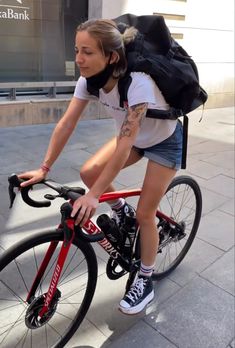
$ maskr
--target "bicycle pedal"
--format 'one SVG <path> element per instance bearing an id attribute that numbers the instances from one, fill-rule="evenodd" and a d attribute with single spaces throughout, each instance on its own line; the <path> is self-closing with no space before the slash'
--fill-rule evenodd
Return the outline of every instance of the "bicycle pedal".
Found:
<path id="1" fill-rule="evenodd" d="M 182 240 L 184 237 L 185 239 L 186 233 L 182 233 L 177 236 L 177 241 Z"/>

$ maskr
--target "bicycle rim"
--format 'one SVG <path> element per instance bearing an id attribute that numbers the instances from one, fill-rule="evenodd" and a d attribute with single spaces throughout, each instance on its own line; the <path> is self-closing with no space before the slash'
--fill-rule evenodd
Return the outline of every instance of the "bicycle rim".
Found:
<path id="1" fill-rule="evenodd" d="M 178 224 L 183 224 L 185 235 L 182 239 L 178 238 L 170 238 L 167 236 L 161 247 L 157 255 L 155 269 L 153 275 L 154 280 L 160 279 L 166 276 L 178 266 L 187 253 L 195 237 L 201 219 L 202 203 L 201 191 L 197 183 L 193 178 L 186 176 L 179 176 L 174 179 L 170 185 L 166 193 L 162 199 L 159 209 L 161 211 L 166 215 L 174 219 Z"/>
<path id="2" fill-rule="evenodd" d="M 40 234 L 26 239 L 10 249 L 3 255 L 0 262 L 0 347 L 8 348 L 19 347 L 36 348 L 59 347 L 63 347 L 76 330 L 85 316 L 90 304 L 95 290 L 97 277 L 97 261 L 92 247 L 79 241 L 74 241 L 71 247 L 64 266 L 57 288 L 60 291 L 61 295 L 54 309 L 51 317 L 41 326 L 37 328 L 30 327 L 30 313 L 36 313 L 37 309 L 41 304 L 42 295 L 47 292 L 51 279 L 63 238 L 63 233 L 57 230 Z M 42 259 L 52 239 L 60 241 L 47 267 L 43 277 L 35 293 L 34 304 L 28 305 L 25 301 Z"/>

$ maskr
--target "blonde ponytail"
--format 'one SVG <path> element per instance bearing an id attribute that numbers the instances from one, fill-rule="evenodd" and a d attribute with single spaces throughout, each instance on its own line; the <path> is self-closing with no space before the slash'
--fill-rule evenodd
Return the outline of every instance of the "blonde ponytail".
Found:
<path id="1" fill-rule="evenodd" d="M 138 30 L 134 27 L 128 27 L 128 29 L 127 27 L 122 35 L 123 41 L 125 46 L 126 45 L 130 43 L 130 42 L 134 40 L 137 34 Z"/>

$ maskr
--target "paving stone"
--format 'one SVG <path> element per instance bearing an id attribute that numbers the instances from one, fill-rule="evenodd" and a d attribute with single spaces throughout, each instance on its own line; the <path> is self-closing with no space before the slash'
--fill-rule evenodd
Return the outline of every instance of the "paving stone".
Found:
<path id="1" fill-rule="evenodd" d="M 122 170 L 117 176 L 115 180 L 116 181 L 123 185 L 127 186 L 132 185 L 132 186 L 140 182 L 140 180 L 143 181 L 145 175 L 146 169 L 144 162 L 143 161 L 143 165 L 133 165 L 129 167 Z"/>
<path id="2" fill-rule="evenodd" d="M 196 135 L 207 140 L 211 140 L 222 145 L 226 143 L 233 144 L 234 138 L 234 131 L 233 127 L 234 123 L 234 114 L 233 107 L 228 114 L 228 109 L 224 108 L 217 110 L 221 111 L 216 113 L 214 109 L 203 111 L 203 117 L 202 122 L 198 122 L 202 115 L 200 115 L 201 110 L 192 113 L 191 115 L 196 117 L 190 117 L 189 130 L 189 135 Z M 223 119 L 225 121 L 220 121 Z"/>
<path id="3" fill-rule="evenodd" d="M 203 160 L 207 159 L 209 162 L 213 163 L 216 161 L 216 165 L 217 164 L 221 165 L 222 161 L 219 164 L 216 160 L 217 157 L 221 155 L 223 160 L 223 154 L 227 152 L 233 151 L 233 144 L 224 142 L 224 143 L 212 141 L 211 140 L 207 141 L 205 141 L 195 144 L 191 145 L 190 142 L 191 137 L 190 136 L 189 141 L 190 156 Z"/>
<path id="4" fill-rule="evenodd" d="M 207 348 L 225 348 L 234 336 L 234 315 L 233 310 L 234 298 L 230 294 L 215 286 L 205 280 L 198 277 L 191 282 L 185 287 L 179 291 L 167 301 L 160 305 L 158 310 L 154 313 L 150 314 L 143 320 L 150 325 L 179 348 L 196 348 L 200 347 Z"/>
<path id="5" fill-rule="evenodd" d="M 77 169 L 80 169 L 83 164 L 91 157 L 91 154 L 88 152 L 84 150 L 80 149 L 79 151 L 77 150 L 73 150 L 67 151 L 61 154 L 60 159 L 60 160 L 62 163 L 64 159 L 65 160 L 73 167 Z"/>
<path id="6" fill-rule="evenodd" d="M 98 348 L 103 347 L 104 344 L 110 342 L 105 335 L 102 334 L 99 329 L 96 328 L 92 323 L 85 319 L 82 323 L 78 330 L 75 333 L 68 343 L 66 344 L 66 348 Z"/>
<path id="7" fill-rule="evenodd" d="M 33 139 L 35 136 L 44 135 L 50 135 L 53 130 L 55 126 L 55 123 L 47 124 L 27 125 L 14 127 L 9 127 L 4 129 L 8 131 L 6 132 L 12 132 L 15 130 L 16 135 L 17 137 L 26 138 L 32 137 Z"/>
<path id="8" fill-rule="evenodd" d="M 219 174 L 223 174 L 223 168 L 217 166 L 209 163 L 207 162 L 197 160 L 195 163 L 191 164 L 189 168 L 188 166 L 188 170 L 191 174 L 195 174 L 207 180 L 219 175 Z"/>
<path id="9" fill-rule="evenodd" d="M 196 160 L 208 162 L 210 158 L 216 156 L 214 152 L 212 152 L 206 153 L 205 151 L 201 153 L 201 152 L 196 151 L 195 149 L 196 148 L 192 146 L 190 150 L 190 155 L 189 153 L 188 158 L 190 158 L 190 160 L 194 160 L 195 161 L 191 163 L 195 163 Z M 209 142 L 205 143 L 207 144 L 203 143 L 203 148 L 207 148 L 208 144 L 209 143 L 210 145 L 210 142 Z M 195 151 L 195 154 L 194 152 Z"/>
<path id="10" fill-rule="evenodd" d="M 99 277 L 93 302 L 88 314 L 88 319 L 105 335 L 111 340 L 114 340 L 128 330 L 133 324 L 137 322 L 147 314 L 155 311 L 158 305 L 163 302 L 178 291 L 181 288 L 176 284 L 168 279 L 165 279 L 159 282 L 154 283 L 155 291 L 156 295 L 154 299 L 144 312 L 134 316 L 123 315 L 118 309 L 118 305 L 123 296 L 127 279 L 127 275 L 117 280 L 109 280 L 105 273 Z M 99 314 L 102 309 L 102 316 Z"/>
<path id="11" fill-rule="evenodd" d="M 235 348 L 235 340 L 234 338 L 230 345 L 231 348 Z"/>
<path id="12" fill-rule="evenodd" d="M 222 251 L 215 247 L 197 238 L 196 238 L 193 243 L 190 249 L 182 262 L 169 276 L 169 278 L 181 286 L 183 286 L 186 284 L 209 266 L 215 262 L 219 257 L 223 255 L 223 251 Z"/>
<path id="13" fill-rule="evenodd" d="M 172 348 L 177 347 L 170 342 L 164 337 L 162 336 L 155 330 L 141 320 L 131 328 L 131 330 L 127 332 L 114 342 L 109 344 L 105 345 L 104 348 L 118 348 L 122 347 L 135 348 L 139 347 L 152 348 Z"/>
<path id="14" fill-rule="evenodd" d="M 231 148 L 231 151 L 225 151 L 217 153 L 212 158 L 211 156 L 208 160 L 208 162 L 215 165 L 219 167 L 222 167 L 228 169 L 234 168 L 234 149 Z"/>
<path id="15" fill-rule="evenodd" d="M 7 180 L 8 176 L 12 174 L 13 173 L 20 173 L 28 170 L 32 168 L 29 161 L 26 159 L 22 159 L 22 158 L 21 154 L 15 154 L 14 152 L 14 155 L 10 154 L 9 155 L 11 159 L 10 160 L 5 159 L 1 160 L 0 174 L 4 176 L 4 180 L 2 181 L 1 182 L 8 187 L 8 183 Z"/>
<path id="16" fill-rule="evenodd" d="M 86 188 L 81 179 L 80 176 L 79 170 L 76 169 L 71 167 L 69 163 L 67 167 L 68 168 L 64 167 L 65 164 L 64 163 L 62 168 L 58 166 L 59 163 L 54 166 L 53 167 L 49 175 L 48 174 L 48 178 L 50 178 L 62 184 L 70 186 L 74 186 Z"/>
<path id="17" fill-rule="evenodd" d="M 224 212 L 228 214 L 230 214 L 234 216 L 235 212 L 234 201 L 234 199 L 230 199 L 232 200 L 229 200 L 221 206 L 220 206 L 219 210 Z"/>
<path id="18" fill-rule="evenodd" d="M 221 210 L 221 205 L 222 207 L 224 203 L 228 201 L 228 198 L 223 196 L 220 194 L 214 192 L 203 187 L 200 187 L 202 194 L 202 215 L 204 215 L 218 208 Z"/>
<path id="19" fill-rule="evenodd" d="M 144 316 L 144 313 L 134 316 L 127 316 L 122 314 L 118 309 L 118 305 L 124 294 L 127 275 L 117 280 L 109 280 L 106 275 L 106 274 L 99 276 L 96 289 L 92 304 L 87 315 L 87 319 L 91 322 L 107 337 L 112 340 L 113 340 L 128 330 L 130 327 Z"/>
<path id="20" fill-rule="evenodd" d="M 234 168 L 230 169 L 225 169 L 224 171 L 224 175 L 229 177 L 233 179 L 235 179 L 235 172 Z"/>
<path id="21" fill-rule="evenodd" d="M 152 284 L 154 284 L 155 294 L 154 300 L 149 304 L 146 310 L 146 314 L 148 314 L 154 312 L 158 308 L 159 304 L 160 304 L 166 301 L 178 291 L 181 287 L 173 281 L 172 282 L 169 278 L 165 278 L 160 281 L 157 281 Z"/>
<path id="22" fill-rule="evenodd" d="M 234 244 L 234 218 L 230 215 L 220 211 L 221 210 L 215 210 L 205 216 L 201 219 L 200 228 L 197 235 L 199 238 L 215 246 L 220 249 L 225 251 L 230 249 Z"/>
<path id="23" fill-rule="evenodd" d="M 206 182 L 206 188 L 220 194 L 226 196 L 224 197 L 233 198 L 234 196 L 234 182 L 233 178 L 223 175 L 219 175 L 214 178 L 211 179 Z M 220 184 L 223 183 L 222 185 Z"/>
<path id="24" fill-rule="evenodd" d="M 233 267 L 230 266 L 235 264 L 234 263 L 234 248 L 233 248 L 227 252 L 223 254 L 223 256 L 216 261 L 209 267 L 203 272 L 201 274 L 202 277 L 208 280 L 214 284 L 220 287 L 233 295 L 235 295 L 235 286 L 234 271 Z"/>

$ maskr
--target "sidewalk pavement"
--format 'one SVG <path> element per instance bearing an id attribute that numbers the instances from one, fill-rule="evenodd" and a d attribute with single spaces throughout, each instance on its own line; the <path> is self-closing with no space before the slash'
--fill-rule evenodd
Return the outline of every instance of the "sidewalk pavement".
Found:
<path id="1" fill-rule="evenodd" d="M 97 245 L 96 248 L 100 270 L 95 296 L 86 318 L 77 332 L 66 346 L 68 348 L 117 348 L 121 347 L 136 348 L 235 348 L 234 331 L 234 127 L 234 108 L 204 110 L 202 122 L 198 122 L 202 113 L 201 109 L 192 113 L 189 129 L 189 149 L 187 170 L 178 172 L 192 175 L 199 182 L 203 196 L 203 215 L 197 236 L 186 258 L 170 276 L 156 284 L 156 297 L 144 313 L 131 317 L 121 314 L 117 309 L 117 305 L 123 295 L 125 279 L 110 281 L 105 274 L 104 262 L 107 258 Z M 8 210 L 7 176 L 13 172 L 17 173 L 37 167 L 42 161 L 54 124 L 45 125 L 27 126 L 0 129 L 0 226 L 0 252 L 18 240 L 31 233 L 42 228 L 57 224 L 58 219 L 57 210 L 58 206 L 43 211 L 27 207 L 22 211 L 29 212 L 26 225 L 26 214 L 22 214 L 18 202 L 12 211 Z M 106 120 L 82 120 L 50 174 L 52 178 L 62 183 L 80 184 L 79 169 L 86 159 L 114 134 L 113 120 Z M 115 180 L 117 189 L 139 187 L 142 181 L 146 164 L 145 160 L 120 173 Z"/>

